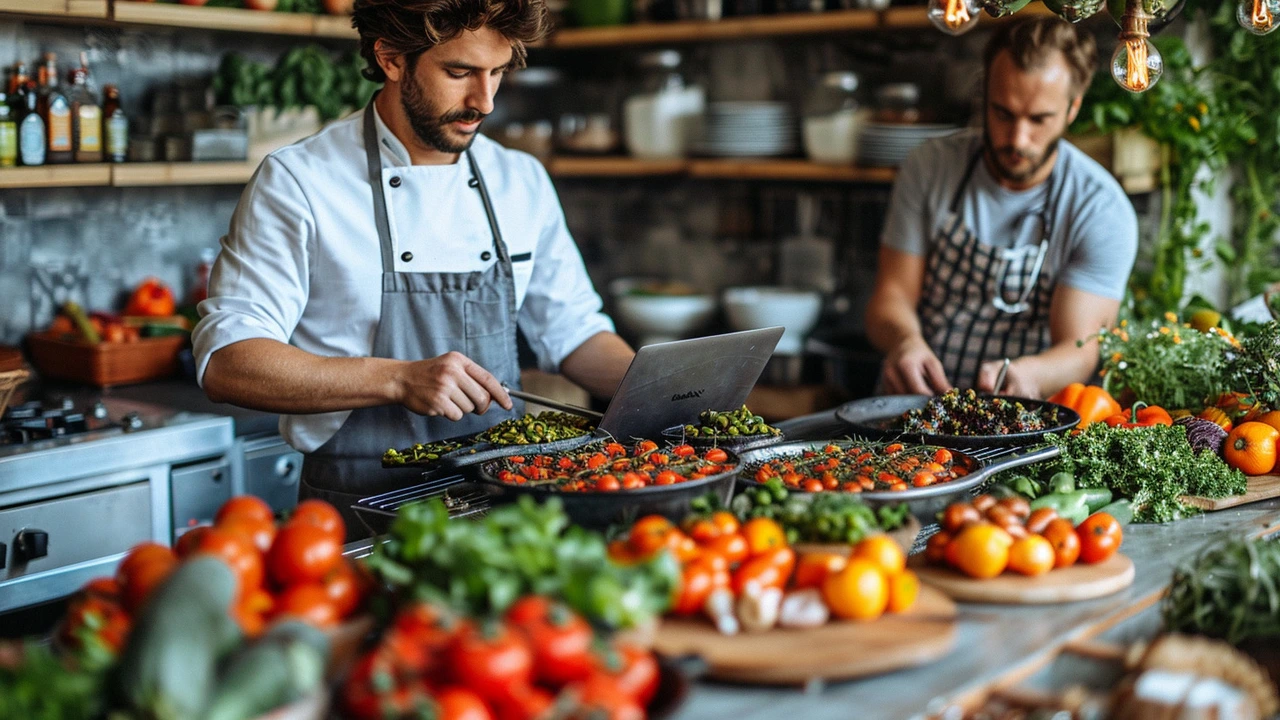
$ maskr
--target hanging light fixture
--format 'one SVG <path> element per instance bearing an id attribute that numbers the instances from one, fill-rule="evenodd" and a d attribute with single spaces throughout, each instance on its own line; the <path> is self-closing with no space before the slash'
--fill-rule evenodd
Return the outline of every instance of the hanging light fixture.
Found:
<path id="1" fill-rule="evenodd" d="M 1241 0 L 1237 6 L 1237 20 L 1242 27 L 1251 33 L 1258 35 L 1266 35 L 1280 27 L 1277 23 L 1277 15 L 1280 15 L 1280 0 Z"/>
<path id="2" fill-rule="evenodd" d="M 1119 35 L 1120 42 L 1111 58 L 1111 71 L 1113 79 L 1123 88 L 1135 93 L 1144 92 L 1157 82 L 1163 70 L 1163 60 L 1159 52 L 1149 41 L 1148 24 L 1151 18 L 1144 8 L 1141 0 L 1127 0 L 1126 7 L 1121 23 L 1122 29 Z"/>
<path id="3" fill-rule="evenodd" d="M 940 30 L 950 35 L 957 36 L 972 30 L 978 24 L 980 7 L 977 0 L 929 0 L 927 13 L 932 24 Z"/>

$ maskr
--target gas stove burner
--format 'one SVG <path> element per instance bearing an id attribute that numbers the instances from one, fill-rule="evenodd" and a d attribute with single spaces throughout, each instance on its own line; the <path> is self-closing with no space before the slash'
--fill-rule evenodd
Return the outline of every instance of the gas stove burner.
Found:
<path id="1" fill-rule="evenodd" d="M 99 401 L 85 412 L 77 411 L 71 399 L 62 398 L 50 403 L 31 401 L 10 408 L 0 419 L 0 438 L 11 444 L 20 444 L 80 434 L 112 425 L 107 420 L 106 407 Z"/>

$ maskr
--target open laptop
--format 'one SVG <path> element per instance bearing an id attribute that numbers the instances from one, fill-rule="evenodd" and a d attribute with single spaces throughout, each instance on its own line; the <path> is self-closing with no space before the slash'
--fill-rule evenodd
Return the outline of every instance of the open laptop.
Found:
<path id="1" fill-rule="evenodd" d="M 599 427 L 618 438 L 644 437 L 657 438 L 663 429 L 696 421 L 699 413 L 709 409 L 725 411 L 741 407 L 757 381 L 783 333 L 783 328 L 779 326 L 643 346 L 639 349 L 599 423 Z"/>

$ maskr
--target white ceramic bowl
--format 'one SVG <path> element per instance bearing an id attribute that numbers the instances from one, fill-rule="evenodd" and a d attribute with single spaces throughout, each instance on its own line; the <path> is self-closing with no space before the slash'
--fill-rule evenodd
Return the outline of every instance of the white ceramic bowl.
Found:
<path id="1" fill-rule="evenodd" d="M 691 335 L 707 323 L 716 311 L 718 305 L 714 296 L 703 294 L 688 295 L 630 294 L 631 290 L 645 282 L 643 280 L 623 278 L 610 283 L 610 290 L 614 300 L 615 318 L 622 327 L 639 336 L 639 344 L 644 345 L 680 339 Z"/>
<path id="2" fill-rule="evenodd" d="M 797 355 L 801 353 L 805 338 L 817 322 L 821 310 L 822 298 L 818 292 L 770 286 L 732 288 L 725 290 L 722 299 L 729 324 L 733 330 L 745 330 L 775 326 L 784 326 L 784 333 L 774 351 L 775 355 Z"/>

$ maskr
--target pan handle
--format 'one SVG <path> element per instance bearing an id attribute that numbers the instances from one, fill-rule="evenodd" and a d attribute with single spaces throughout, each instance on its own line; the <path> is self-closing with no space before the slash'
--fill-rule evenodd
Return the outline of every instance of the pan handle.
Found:
<path id="1" fill-rule="evenodd" d="M 1057 445 L 1047 445 L 1030 452 L 1000 458 L 991 464 L 982 468 L 979 473 L 983 481 L 995 474 L 1002 471 L 1033 464 L 1057 458 L 1061 453 L 1061 447 Z"/>

